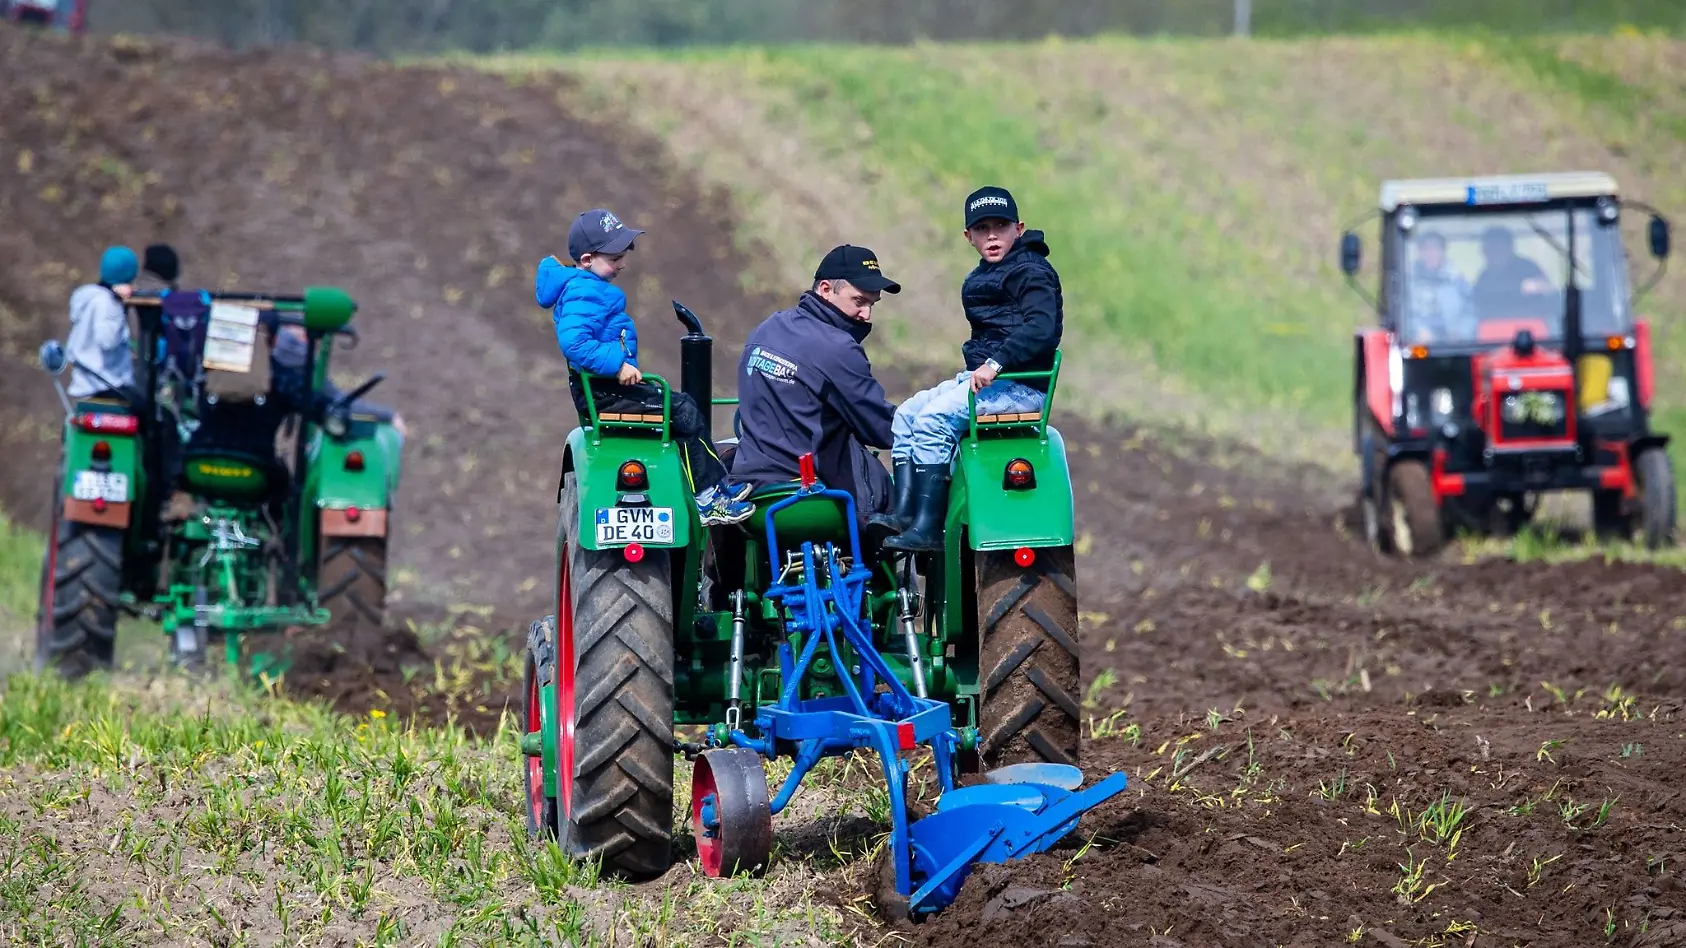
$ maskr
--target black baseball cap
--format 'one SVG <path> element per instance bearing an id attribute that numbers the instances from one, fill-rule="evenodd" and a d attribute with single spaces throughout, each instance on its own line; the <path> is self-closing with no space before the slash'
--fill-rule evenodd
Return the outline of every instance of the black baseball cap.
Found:
<path id="1" fill-rule="evenodd" d="M 888 278 L 882 273 L 875 253 L 867 248 L 851 245 L 841 245 L 832 249 L 822 260 L 815 272 L 814 278 L 816 282 L 823 280 L 843 280 L 864 291 L 880 291 L 896 294 L 901 290 L 900 284 Z"/>
<path id="2" fill-rule="evenodd" d="M 645 231 L 626 227 L 610 210 L 599 208 L 580 213 L 569 229 L 568 246 L 570 257 L 577 262 L 586 253 L 616 254 L 624 251 Z"/>
<path id="3" fill-rule="evenodd" d="M 965 227 L 970 228 L 979 221 L 988 218 L 1000 218 L 1013 222 L 1019 221 L 1017 205 L 1010 192 L 1004 188 L 992 186 L 986 186 L 978 189 L 967 196 L 964 207 L 965 211 Z"/>

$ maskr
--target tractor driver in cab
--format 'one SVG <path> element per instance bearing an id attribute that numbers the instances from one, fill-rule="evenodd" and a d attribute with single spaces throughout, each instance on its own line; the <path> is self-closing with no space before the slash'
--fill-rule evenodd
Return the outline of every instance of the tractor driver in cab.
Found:
<path id="1" fill-rule="evenodd" d="M 1471 302 L 1471 288 L 1465 277 L 1451 266 L 1446 256 L 1447 241 L 1442 233 L 1428 231 L 1410 240 L 1416 249 L 1416 258 L 1411 268 L 1408 294 L 1409 334 L 1412 342 L 1461 341 L 1473 340 L 1476 335 L 1476 324 Z"/>
<path id="2" fill-rule="evenodd" d="M 859 522 L 886 508 L 890 492 L 888 471 L 866 449 L 891 447 L 894 411 L 873 371 L 862 343 L 872 330 L 872 309 L 885 293 L 898 294 L 902 286 L 884 275 L 874 252 L 864 247 L 844 245 L 833 248 L 818 265 L 811 288 L 802 293 L 795 307 L 772 314 L 748 335 L 739 364 L 739 442 L 732 464 L 732 478 L 760 487 L 799 480 L 801 455 L 812 452 L 818 479 L 828 487 L 847 491 L 855 497 Z"/>
<path id="3" fill-rule="evenodd" d="M 1482 248 L 1486 266 L 1473 287 L 1473 299 L 1481 319 L 1507 319 L 1519 316 L 1550 315 L 1550 309 L 1543 298 L 1554 292 L 1554 286 L 1537 263 L 1516 253 L 1514 235 L 1506 226 L 1494 225 L 1482 233 Z"/>

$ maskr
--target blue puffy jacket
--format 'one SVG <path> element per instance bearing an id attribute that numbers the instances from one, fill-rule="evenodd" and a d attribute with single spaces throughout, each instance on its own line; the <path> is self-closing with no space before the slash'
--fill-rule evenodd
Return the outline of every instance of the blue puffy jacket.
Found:
<path id="1" fill-rule="evenodd" d="M 565 266 L 551 255 L 538 264 L 535 281 L 535 298 L 538 305 L 552 308 L 556 334 L 561 350 L 571 367 L 578 371 L 601 376 L 615 376 L 624 362 L 637 366 L 637 330 L 626 310 L 626 296 L 623 291 L 585 269 Z"/>

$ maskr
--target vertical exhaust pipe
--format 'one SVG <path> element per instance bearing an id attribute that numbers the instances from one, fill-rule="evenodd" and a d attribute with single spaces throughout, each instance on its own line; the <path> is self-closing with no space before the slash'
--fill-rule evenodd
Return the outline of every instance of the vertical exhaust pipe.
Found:
<path id="1" fill-rule="evenodd" d="M 704 426 L 702 437 L 709 443 L 713 443 L 712 426 L 713 417 L 712 390 L 712 338 L 704 333 L 700 319 L 679 301 L 673 300 L 673 306 L 677 317 L 688 331 L 680 340 L 681 357 L 680 389 L 694 400 L 700 410 Z"/>

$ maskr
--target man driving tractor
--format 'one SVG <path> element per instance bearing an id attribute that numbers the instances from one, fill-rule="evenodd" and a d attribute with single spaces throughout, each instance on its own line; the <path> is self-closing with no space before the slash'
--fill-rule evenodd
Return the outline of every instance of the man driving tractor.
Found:
<path id="1" fill-rule="evenodd" d="M 843 244 L 830 250 L 817 267 L 811 289 L 802 293 L 795 307 L 772 314 L 748 335 L 738 367 L 741 429 L 732 468 L 733 477 L 759 487 L 798 480 L 800 455 L 813 452 L 817 476 L 826 485 L 853 493 L 860 519 L 884 509 L 889 493 L 888 473 L 866 449 L 891 447 L 893 409 L 874 374 L 862 343 L 872 330 L 872 309 L 885 293 L 900 293 L 901 285 L 885 276 L 873 250 Z"/>

